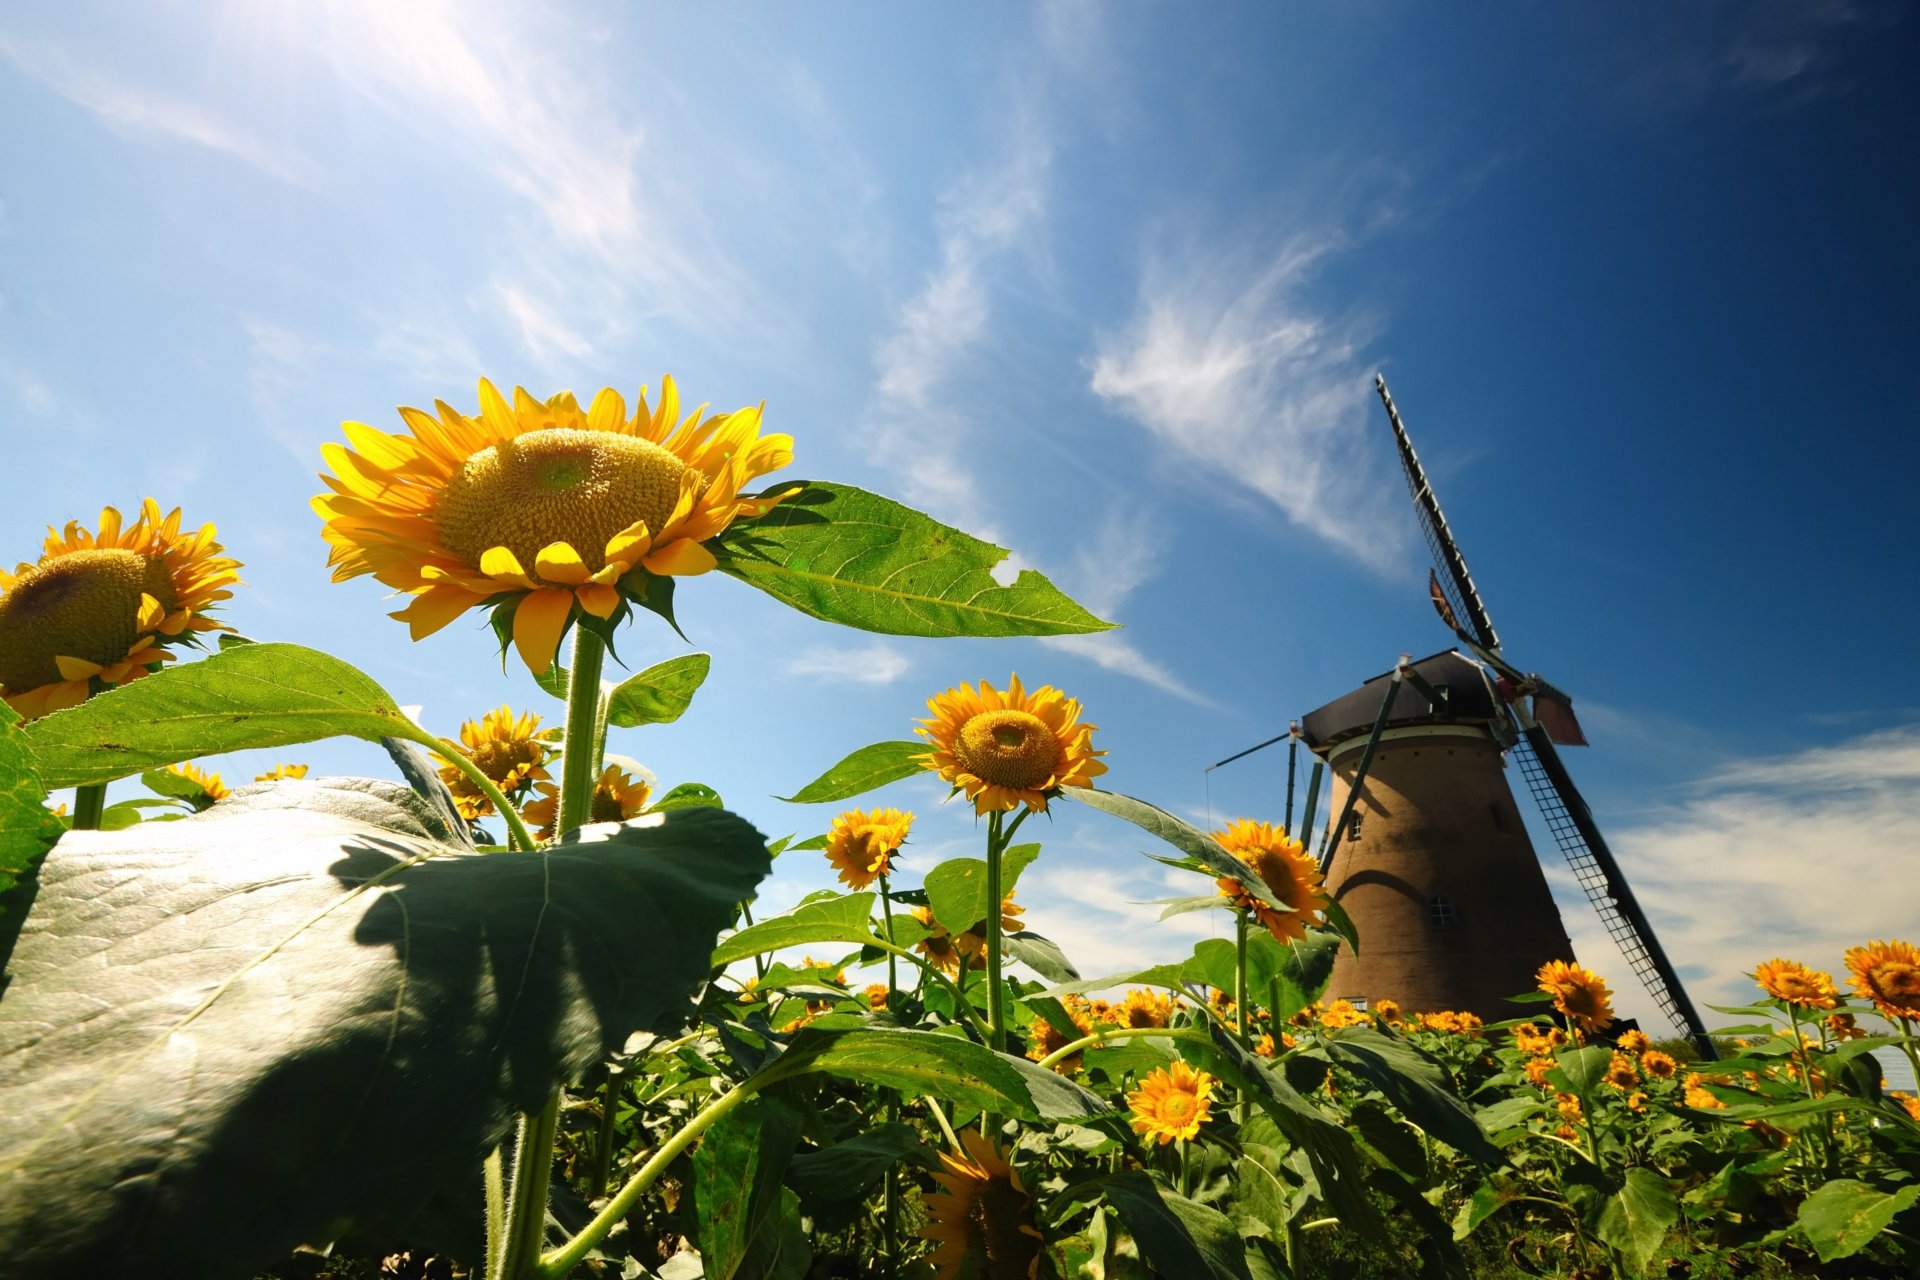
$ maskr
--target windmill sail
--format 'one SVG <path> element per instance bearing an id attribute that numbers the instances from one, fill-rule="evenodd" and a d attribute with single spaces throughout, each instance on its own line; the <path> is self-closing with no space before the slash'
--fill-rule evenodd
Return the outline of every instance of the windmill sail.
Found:
<path id="1" fill-rule="evenodd" d="M 1500 642 L 1407 433 L 1382 376 L 1376 374 L 1376 389 L 1388 412 L 1407 481 L 1432 557 L 1444 576 L 1429 576 L 1437 607 L 1444 602 L 1447 608 L 1440 610 L 1450 627 L 1483 650 L 1498 650 Z M 1459 619 L 1466 619 L 1469 628 L 1462 629 Z"/>

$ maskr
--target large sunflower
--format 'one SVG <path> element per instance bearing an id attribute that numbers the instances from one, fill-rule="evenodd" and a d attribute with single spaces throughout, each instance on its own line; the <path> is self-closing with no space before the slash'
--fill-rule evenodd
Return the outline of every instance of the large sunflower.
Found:
<path id="1" fill-rule="evenodd" d="M 511 707 L 503 704 L 476 721 L 464 721 L 460 730 L 461 744 L 475 766 L 511 800 L 516 802 L 536 784 L 551 778 L 543 765 L 551 750 L 548 735 L 539 731 L 540 715 L 530 711 L 516 717 Z M 442 765 L 439 773 L 452 792 L 461 816 L 473 822 L 493 812 L 493 802 L 455 765 Z"/>
<path id="2" fill-rule="evenodd" d="M 1757 965 L 1754 975 L 1755 981 L 1767 995 L 1797 1007 L 1826 1010 L 1838 1007 L 1838 996 L 1831 975 L 1790 960 L 1775 958 Z"/>
<path id="3" fill-rule="evenodd" d="M 1539 989 L 1552 996 L 1555 1008 L 1588 1032 L 1600 1030 L 1612 1022 L 1611 993 L 1605 981 L 1596 974 L 1576 964 L 1554 959 L 1541 966 L 1536 975 Z"/>
<path id="4" fill-rule="evenodd" d="M 1127 1095 L 1133 1130 L 1157 1140 L 1163 1146 L 1177 1139 L 1192 1140 L 1209 1117 L 1209 1099 L 1215 1082 L 1212 1076 L 1177 1060 L 1169 1066 L 1154 1070 L 1142 1080 L 1140 1089 Z"/>
<path id="5" fill-rule="evenodd" d="M 961 1131 L 962 1154 L 941 1153 L 943 1171 L 932 1174 L 941 1190 L 923 1197 L 928 1219 L 918 1234 L 935 1245 L 930 1259 L 939 1280 L 955 1280 L 974 1262 L 969 1274 L 981 1280 L 1031 1280 L 1036 1275 L 1043 1239 L 1034 1223 L 1033 1199 L 1001 1150 L 972 1128 Z"/>
<path id="6" fill-rule="evenodd" d="M 670 376 L 654 409 L 642 389 L 632 418 L 620 393 L 603 388 L 584 411 L 569 391 L 542 402 L 516 387 L 512 403 L 482 379 L 477 417 L 436 401 L 439 418 L 403 406 L 407 434 L 393 435 L 353 421 L 342 425 L 352 447 L 329 444 L 322 451 L 334 473 L 320 476 L 333 492 L 312 499 L 322 520 L 336 582 L 366 573 L 415 599 L 393 616 L 406 621 L 417 641 L 471 608 L 488 605 L 532 672 L 546 672 L 570 623 L 588 617 L 617 624 L 633 601 L 648 601 L 652 579 L 696 575 L 715 568 L 716 558 L 703 544 L 741 517 L 762 514 L 783 496 L 746 496 L 740 491 L 750 480 L 790 464 L 792 440 L 785 434 L 760 435 L 759 406 L 702 418 L 703 407 L 680 419 L 677 391 Z"/>
<path id="7" fill-rule="evenodd" d="M 596 781 L 587 822 L 593 823 L 626 821 L 643 814 L 651 796 L 651 786 L 645 779 L 637 779 L 616 765 L 608 765 Z M 523 806 L 522 819 L 530 824 L 538 824 L 537 837 L 542 840 L 551 840 L 555 837 L 559 802 L 559 788 L 548 780 L 535 784 L 540 797 Z"/>
<path id="8" fill-rule="evenodd" d="M 1287 912 L 1278 911 L 1252 895 L 1238 879 L 1225 877 L 1215 880 L 1219 891 L 1239 908 L 1248 912 L 1281 943 L 1303 938 L 1308 926 L 1319 921 L 1320 913 L 1330 899 L 1325 895 L 1318 866 L 1299 841 L 1290 839 L 1280 827 L 1239 818 L 1228 823 L 1227 828 L 1211 833 L 1214 839 L 1253 869 L 1278 901 L 1293 909 Z"/>
<path id="9" fill-rule="evenodd" d="M 23 717 L 32 718 L 80 703 L 94 687 L 135 680 L 174 656 L 167 646 L 177 641 L 194 644 L 197 632 L 223 627 L 207 611 L 230 596 L 240 562 L 223 557 L 211 523 L 192 533 L 182 533 L 179 508 L 164 516 L 149 497 L 133 525 L 125 525 L 117 508 L 103 508 L 97 534 L 71 520 L 61 532 L 49 527 L 38 563 L 19 563 L 11 573 L 0 569 L 0 697 Z"/>
<path id="10" fill-rule="evenodd" d="M 826 857 L 838 874 L 838 878 L 853 891 L 863 890 L 876 879 L 890 874 L 891 859 L 906 840 L 914 817 L 913 813 L 891 808 L 880 808 L 871 811 L 851 810 L 841 813 L 832 820 L 825 850 Z"/>
<path id="11" fill-rule="evenodd" d="M 928 700 L 930 715 L 915 731 L 933 746 L 922 762 L 974 802 L 977 814 L 1012 810 L 1024 802 L 1031 810 L 1046 811 L 1048 798 L 1066 786 L 1091 788 L 1093 778 L 1107 771 L 1097 758 L 1107 753 L 1091 748 L 1091 736 L 1097 726 L 1078 723 L 1082 704 L 1048 685 L 1027 694 L 1015 674 L 1004 694 L 983 680 L 977 690 L 965 682 Z"/>
<path id="12" fill-rule="evenodd" d="M 1920 1019 L 1920 948 L 1899 940 L 1875 941 L 1863 947 L 1849 948 L 1844 957 L 1851 975 L 1850 983 L 1859 994 L 1873 1001 L 1879 1012 L 1887 1017 L 1911 1020 Z"/>

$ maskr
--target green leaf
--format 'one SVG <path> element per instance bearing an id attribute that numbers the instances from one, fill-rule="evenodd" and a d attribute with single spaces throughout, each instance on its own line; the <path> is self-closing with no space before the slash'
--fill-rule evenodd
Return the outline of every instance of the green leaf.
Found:
<path id="1" fill-rule="evenodd" d="M 988 864 L 983 859 L 961 858 L 940 863 L 926 873 L 924 883 L 930 907 L 936 920 L 955 935 L 985 921 L 991 908 L 987 890 Z M 1001 857 L 1002 897 L 1013 892 L 1021 872 L 1040 855 L 1039 844 L 1023 844 L 1007 849 Z"/>
<path id="2" fill-rule="evenodd" d="M 713 940 L 769 868 L 761 835 L 734 814 L 701 810 L 587 828 L 582 838 L 535 853 L 469 854 L 433 838 L 437 814 L 410 791 L 393 783 L 334 779 L 285 782 L 240 793 L 203 814 L 114 833 L 71 832 L 40 865 L 0 1011 L 0 1247 L 10 1280 L 113 1274 L 246 1277 L 304 1242 L 331 1239 L 341 1222 L 400 1228 L 441 1188 L 460 1187 L 523 1113 L 639 1031 L 685 1016 L 687 993 L 707 978 Z"/>
<path id="3" fill-rule="evenodd" d="M 1281 944 L 1286 954 L 1275 964 L 1274 973 L 1280 984 L 1279 1005 L 1271 1011 L 1275 1023 L 1284 1021 L 1321 998 L 1327 987 L 1341 939 L 1337 933 L 1325 930 L 1309 929 L 1304 937 Z"/>
<path id="4" fill-rule="evenodd" d="M 1049 981 L 1071 981 L 1079 979 L 1080 975 L 1057 944 L 1038 934 L 1027 930 L 1005 935 L 1004 940 L 1012 957 Z"/>
<path id="5" fill-rule="evenodd" d="M 1453 1221 L 1453 1240 L 1462 1241 L 1474 1230 L 1506 1205 L 1521 1197 L 1525 1192 L 1514 1186 L 1504 1175 L 1491 1175 L 1477 1187 L 1466 1202 L 1462 1204 Z"/>
<path id="6" fill-rule="evenodd" d="M 818 900 L 804 905 L 789 913 L 762 920 L 729 936 L 712 954 L 712 965 L 717 968 L 752 955 L 819 942 L 864 943 L 872 937 L 871 917 L 877 894 L 866 892 Z"/>
<path id="7" fill-rule="evenodd" d="M 1154 986 L 1176 991 L 1186 991 L 1192 979 L 1189 973 L 1190 960 L 1184 964 L 1158 965 L 1147 969 L 1059 984 L 1046 989 L 1045 994 L 1056 997 L 1069 994 L 1083 994 L 1112 987 L 1131 985 Z"/>
<path id="8" fill-rule="evenodd" d="M 1521 1125 L 1541 1111 L 1544 1104 L 1541 1098 L 1522 1095 L 1507 1098 L 1482 1109 L 1476 1113 L 1477 1122 L 1484 1132 L 1495 1133 Z"/>
<path id="9" fill-rule="evenodd" d="M 1023 569 L 1010 587 L 999 584 L 991 572 L 1009 553 L 890 500 L 849 486 L 804 480 L 802 489 L 763 516 L 737 522 L 707 545 L 719 560 L 718 569 L 813 617 L 878 633 L 937 637 L 1077 634 L 1109 630 L 1114 626 L 1088 613 L 1035 570 Z"/>
<path id="10" fill-rule="evenodd" d="M 1375 1086 L 1413 1124 L 1477 1162 L 1490 1167 L 1504 1163 L 1504 1153 L 1487 1139 L 1468 1107 L 1453 1091 L 1447 1070 L 1407 1041 L 1369 1027 L 1349 1027 L 1327 1037 L 1326 1050 L 1333 1060 Z"/>
<path id="11" fill-rule="evenodd" d="M 1251 1280 L 1244 1245 L 1238 1232 L 1224 1214 L 1164 1189 L 1146 1172 L 1130 1171 L 1094 1181 L 1137 1242 L 1145 1259 L 1160 1275 L 1195 1280 Z"/>
<path id="12" fill-rule="evenodd" d="M 1199 829 L 1148 803 L 1119 793 L 1082 787 L 1061 788 L 1060 796 L 1126 820 L 1172 845 L 1215 876 L 1236 879 L 1257 899 L 1276 910 L 1290 913 L 1291 909 L 1277 899 L 1262 879 L 1241 860 Z"/>
<path id="13" fill-rule="evenodd" d="M 711 659 L 707 653 L 694 653 L 675 657 L 649 667 L 619 684 L 608 696 L 606 717 L 610 725 L 626 728 L 675 722 L 686 711 L 695 693 L 709 673 Z"/>
<path id="14" fill-rule="evenodd" d="M 16 715 L 4 702 L 0 705 L 0 765 L 0 895 L 6 892 L 62 836 L 63 824 L 45 805 L 46 792 Z M 0 957 L 4 957 L 4 947 L 0 947 Z"/>
<path id="15" fill-rule="evenodd" d="M 1825 1183 L 1802 1202 L 1795 1221 L 1824 1263 L 1857 1253 L 1890 1224 L 1893 1219 L 1920 1200 L 1920 1183 L 1910 1184 L 1891 1194 L 1854 1179 L 1838 1179 Z"/>
<path id="16" fill-rule="evenodd" d="M 1636 1165 L 1626 1170 L 1622 1186 L 1607 1201 L 1596 1226 L 1596 1233 L 1602 1241 L 1629 1255 L 1638 1269 L 1643 1269 L 1679 1216 L 1678 1204 L 1663 1177 L 1651 1169 Z"/>
<path id="17" fill-rule="evenodd" d="M 192 663 L 167 668 L 30 723 L 24 729 L 46 785 L 53 788 L 104 782 L 201 756 L 254 748 L 285 746 L 343 735 L 376 742 L 389 735 L 435 747 L 438 741 L 407 718 L 387 692 L 365 674 L 332 656 L 288 643 L 257 643 L 237 646 Z"/>
<path id="18" fill-rule="evenodd" d="M 855 751 L 791 797 L 775 797 L 791 803 L 823 803 L 846 800 L 925 771 L 923 759 L 930 749 L 925 742 L 899 741 L 876 743 Z"/>
<path id="19" fill-rule="evenodd" d="M 712 1127 L 702 1139 L 693 1157 L 695 1200 L 698 1218 L 698 1239 L 706 1276 L 714 1280 L 730 1280 L 739 1273 L 751 1240 L 761 1230 L 770 1211 L 779 1205 L 781 1184 L 801 1132 L 800 1119 L 789 1109 L 764 1096 L 751 1098 Z"/>
<path id="20" fill-rule="evenodd" d="M 1075 1120 L 1109 1113 L 1113 1109 L 1098 1096 L 1026 1060 L 998 1053 L 965 1039 L 937 1033 L 899 1029 L 818 1031 L 810 1027 L 797 1035 L 785 1059 L 806 1064 L 806 1069 L 899 1089 L 908 1098 L 932 1096 L 975 1109 L 1032 1121 Z"/>
<path id="21" fill-rule="evenodd" d="M 935 1158 L 922 1143 L 916 1130 L 906 1124 L 886 1123 L 865 1129 L 844 1141 L 795 1156 L 786 1181 L 808 1199 L 835 1202 L 863 1199 L 893 1165 L 907 1160 L 924 1167 L 935 1167 Z"/>
<path id="22" fill-rule="evenodd" d="M 1603 1045 L 1565 1050 L 1556 1055 L 1557 1070 L 1566 1076 L 1570 1092 L 1589 1097 L 1602 1081 L 1611 1061 L 1612 1051 Z"/>
<path id="23" fill-rule="evenodd" d="M 691 808 L 724 808 L 724 804 L 718 792 L 705 784 L 690 782 L 678 784 L 649 806 L 649 812 L 660 812 Z"/>

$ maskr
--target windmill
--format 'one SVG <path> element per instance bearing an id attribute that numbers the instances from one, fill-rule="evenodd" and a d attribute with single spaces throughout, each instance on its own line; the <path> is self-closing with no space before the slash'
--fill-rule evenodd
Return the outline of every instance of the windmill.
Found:
<path id="1" fill-rule="evenodd" d="M 1394 995 L 1396 990 L 1448 986 L 1465 994 L 1453 1007 L 1472 1008 L 1503 982 L 1509 995 L 1532 984 L 1511 980 L 1526 965 L 1572 952 L 1503 776 L 1502 755 L 1513 757 L 1550 833 L 1610 936 L 1666 1017 L 1711 1057 L 1705 1027 L 1562 760 L 1558 746 L 1586 744 L 1567 693 L 1509 662 L 1384 381 L 1375 377 L 1433 562 L 1428 591 L 1436 610 L 1474 661 L 1452 650 L 1415 663 L 1408 662 L 1302 719 L 1305 741 L 1335 775 L 1330 807 L 1339 810 L 1322 850 L 1328 885 L 1359 927 L 1364 951 L 1373 937 L 1386 942 L 1382 960 L 1344 954 L 1336 966 L 1333 995 L 1350 985 L 1358 994 Z M 1478 899 L 1474 919 L 1440 887 L 1450 883 Z M 1410 914 L 1424 908 L 1426 940 L 1406 937 Z"/>

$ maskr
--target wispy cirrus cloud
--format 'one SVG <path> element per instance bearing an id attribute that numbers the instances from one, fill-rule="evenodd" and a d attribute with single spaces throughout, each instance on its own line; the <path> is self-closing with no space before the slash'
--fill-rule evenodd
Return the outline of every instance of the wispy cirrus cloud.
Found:
<path id="1" fill-rule="evenodd" d="M 1839 974 L 1845 949 L 1880 937 L 1914 938 L 1920 903 L 1905 869 L 1920 841 L 1920 726 L 1907 726 L 1790 754 L 1729 762 L 1692 786 L 1684 798 L 1659 813 L 1607 832 L 1623 869 L 1696 1003 L 1748 1003 L 1759 994 L 1747 976 L 1758 963 L 1780 954 Z M 1582 906 L 1567 908 L 1566 919 L 1577 955 L 1612 980 L 1620 1008 L 1657 1026 L 1663 1022 L 1592 913 Z M 1549 877 L 1577 901 L 1570 877 L 1552 859 Z"/>
<path id="2" fill-rule="evenodd" d="M 184 143 L 224 154 L 272 178 L 304 189 L 318 190 L 323 176 L 318 164 L 283 142 L 262 139 L 196 102 L 131 83 L 122 75 L 84 64 L 68 50 L 51 41 L 26 38 L 0 30 L 0 60 L 57 95 L 91 113 L 109 127 L 131 136 Z"/>
<path id="3" fill-rule="evenodd" d="M 850 647 L 817 646 L 801 651 L 786 662 L 786 670 L 791 674 L 827 681 L 869 684 L 889 684 L 899 679 L 911 669 L 911 661 L 903 654 L 881 640 L 866 645 Z"/>
<path id="4" fill-rule="evenodd" d="M 1369 332 L 1361 320 L 1324 314 L 1303 300 L 1303 287 L 1320 261 L 1347 245 L 1341 236 L 1300 237 L 1262 258 L 1246 248 L 1192 250 L 1155 260 L 1144 271 L 1140 302 L 1130 322 L 1100 343 L 1089 386 L 1116 411 L 1145 428 L 1170 454 L 1212 479 L 1226 481 L 1264 499 L 1291 521 L 1377 569 L 1394 563 L 1402 522 L 1388 518 L 1398 485 L 1381 469 L 1368 427 L 1370 373 L 1362 359 Z"/>

